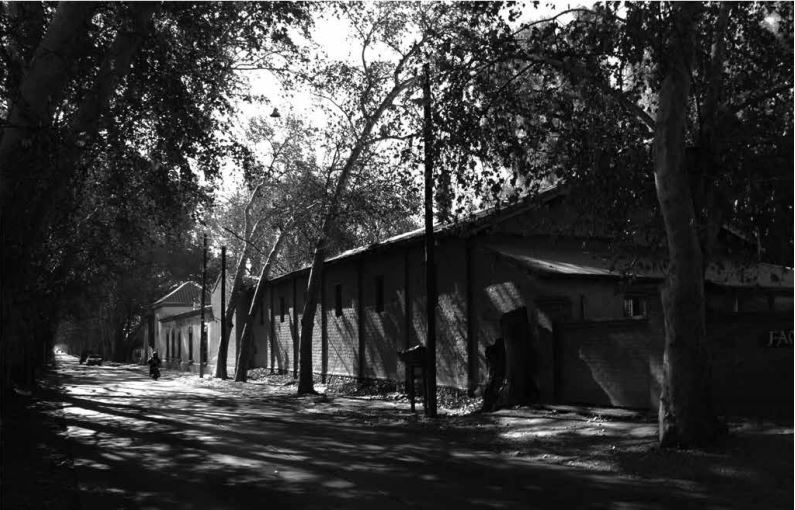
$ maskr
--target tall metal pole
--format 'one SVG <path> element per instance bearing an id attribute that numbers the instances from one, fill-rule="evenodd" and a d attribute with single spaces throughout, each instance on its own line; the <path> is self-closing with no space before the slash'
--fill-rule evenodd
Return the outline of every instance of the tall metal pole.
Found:
<path id="1" fill-rule="evenodd" d="M 436 283 L 435 242 L 433 227 L 433 140 L 429 67 L 427 63 L 423 67 L 424 77 L 423 81 L 424 119 L 423 133 L 424 137 L 424 158 L 425 198 L 424 209 L 425 231 L 425 253 L 427 336 L 426 346 L 428 359 L 427 363 L 426 388 L 428 405 L 425 411 L 428 417 L 437 417 L 436 372 L 436 308 L 438 300 Z"/>
<path id="2" fill-rule="evenodd" d="M 201 322 L 200 327 L 201 328 L 199 340 L 199 372 L 200 378 L 203 378 L 203 374 L 205 350 L 205 310 L 206 288 L 207 253 L 207 236 L 205 232 L 203 239 L 203 259 L 202 278 L 200 322 Z"/>

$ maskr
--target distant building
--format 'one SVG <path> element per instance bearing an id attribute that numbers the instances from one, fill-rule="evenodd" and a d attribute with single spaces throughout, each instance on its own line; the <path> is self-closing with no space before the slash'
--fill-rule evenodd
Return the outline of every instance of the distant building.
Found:
<path id="1" fill-rule="evenodd" d="M 144 357 L 151 355 L 152 349 L 156 349 L 166 365 L 178 364 L 183 358 L 189 362 L 198 361 L 198 349 L 199 321 L 201 297 L 201 286 L 193 282 L 185 282 L 178 285 L 150 306 L 151 313 L 147 316 L 147 326 L 144 332 Z M 205 311 L 211 318 L 211 312 L 208 306 Z M 195 321 L 190 320 L 194 315 L 198 316 Z"/>
<path id="2" fill-rule="evenodd" d="M 221 295 L 220 280 L 218 278 L 209 296 L 204 311 L 205 326 L 207 333 L 207 352 L 200 359 L 201 305 L 201 286 L 193 282 L 184 282 L 152 304 L 148 327 L 144 336 L 146 356 L 150 355 L 153 347 L 157 349 L 165 367 L 175 369 L 198 372 L 199 360 L 205 359 L 207 373 L 214 373 L 216 364 L 221 332 Z M 239 316 L 243 317 L 247 314 L 252 294 L 252 281 L 248 278 L 244 286 L 243 299 L 241 299 L 234 317 L 230 326 L 230 338 L 227 354 L 227 367 L 230 377 L 234 372 L 240 333 L 235 326 Z M 227 285 L 227 304 L 231 291 L 231 280 Z"/>
<path id="3" fill-rule="evenodd" d="M 538 359 L 535 375 L 543 401 L 641 408 L 657 408 L 662 374 L 663 326 L 659 291 L 664 273 L 658 257 L 625 260 L 609 255 L 608 240 L 588 232 L 563 234 L 553 226 L 567 221 L 566 193 L 553 190 L 534 200 L 478 214 L 464 222 L 437 228 L 437 274 L 439 295 L 437 317 L 437 384 L 471 392 L 481 391 L 487 378 L 484 350 L 500 336 L 500 316 L 523 305 L 537 334 L 531 340 Z M 395 353 L 426 341 L 423 230 L 418 230 L 332 257 L 325 262 L 313 343 L 313 367 L 318 377 L 401 382 L 406 378 Z M 791 269 L 763 264 L 746 264 L 724 250 L 706 273 L 708 333 L 717 403 L 725 414 L 764 413 L 779 407 L 792 414 L 793 347 L 793 277 Z M 309 267 L 268 280 L 261 302 L 256 303 L 254 366 L 281 373 L 297 374 L 300 325 Z"/>

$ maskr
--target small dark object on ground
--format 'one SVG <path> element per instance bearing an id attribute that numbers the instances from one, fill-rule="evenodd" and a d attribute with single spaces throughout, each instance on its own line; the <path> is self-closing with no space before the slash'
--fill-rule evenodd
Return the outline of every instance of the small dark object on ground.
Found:
<path id="1" fill-rule="evenodd" d="M 421 382 L 421 388 L 423 400 L 423 407 L 427 410 L 428 403 L 427 394 L 428 385 L 427 376 L 427 348 L 422 345 L 418 345 L 397 353 L 399 359 L 405 364 L 406 370 L 407 391 L 410 402 L 411 411 L 415 413 L 415 371 L 419 371 Z"/>
<path id="2" fill-rule="evenodd" d="M 89 354 L 86 359 L 85 362 L 86 365 L 102 365 L 103 359 L 102 357 L 94 354 Z"/>

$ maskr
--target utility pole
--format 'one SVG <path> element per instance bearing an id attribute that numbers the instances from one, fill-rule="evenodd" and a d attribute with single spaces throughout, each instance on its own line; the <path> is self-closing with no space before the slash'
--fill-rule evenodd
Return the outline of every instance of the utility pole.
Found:
<path id="1" fill-rule="evenodd" d="M 425 378 L 426 382 L 427 406 L 425 410 L 427 417 L 437 417 L 436 372 L 436 308 L 438 300 L 436 280 L 435 249 L 435 240 L 433 226 L 433 141 L 429 66 L 426 62 L 423 66 L 424 77 L 423 82 L 424 124 L 423 128 L 424 146 L 424 173 L 425 185 L 424 208 L 425 232 L 425 259 L 427 334 L 426 345 L 428 358 L 426 364 L 427 374 Z"/>
<path id="2" fill-rule="evenodd" d="M 205 350 L 205 307 L 206 285 L 207 255 L 207 236 L 205 232 L 203 239 L 203 258 L 202 281 L 201 295 L 200 328 L 201 328 L 199 342 L 199 372 L 200 378 L 203 378 L 203 373 Z"/>
<path id="3" fill-rule="evenodd" d="M 226 356 L 226 349 L 222 347 L 226 338 L 226 327 L 227 327 L 225 318 L 226 314 L 226 246 L 221 246 L 221 307 L 220 305 L 221 312 L 220 323 L 221 338 L 219 344 L 220 349 L 219 351 L 218 362 L 216 370 L 216 377 L 223 379 L 227 379 L 226 366 L 226 361 L 221 365 L 221 349 L 224 353 L 224 359 Z"/>

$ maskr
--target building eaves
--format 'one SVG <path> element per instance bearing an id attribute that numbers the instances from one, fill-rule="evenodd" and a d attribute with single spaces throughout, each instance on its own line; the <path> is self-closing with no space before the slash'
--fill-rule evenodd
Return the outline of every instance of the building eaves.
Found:
<path id="1" fill-rule="evenodd" d="M 162 306 L 193 306 L 193 304 L 199 302 L 201 298 L 201 286 L 193 282 L 183 282 L 177 286 L 163 297 L 152 303 L 151 308 Z"/>
<path id="2" fill-rule="evenodd" d="M 165 316 L 160 318 L 158 322 L 165 322 L 188 318 L 195 316 L 199 316 L 201 313 L 201 308 L 197 308 L 199 309 L 192 310 L 178 314 Z M 205 308 L 205 318 L 209 321 L 214 320 L 214 317 L 211 306 L 207 305 Z"/>
<path id="3" fill-rule="evenodd" d="M 568 190 L 558 187 L 554 187 L 543 191 L 533 197 L 527 197 L 517 202 L 502 206 L 491 207 L 474 213 L 462 220 L 443 225 L 434 225 L 434 233 L 439 236 L 456 237 L 466 237 L 500 222 L 511 218 L 526 211 L 544 204 L 555 198 L 566 194 Z M 425 228 L 419 228 L 414 230 L 393 236 L 382 241 L 351 249 L 325 259 L 324 264 L 330 264 L 372 253 L 397 246 L 406 245 L 422 241 L 425 234 Z M 305 267 L 271 278 L 268 282 L 276 282 L 309 272 L 310 266 Z"/>
<path id="4" fill-rule="evenodd" d="M 648 258 L 641 260 L 633 258 L 632 263 L 624 262 L 606 254 L 548 250 L 520 244 L 490 244 L 486 247 L 500 256 L 532 273 L 559 277 L 604 278 L 616 278 L 652 281 L 662 281 L 667 273 L 665 260 Z M 763 263 L 744 263 L 729 261 L 711 262 L 707 267 L 705 281 L 710 284 L 730 288 L 755 288 L 769 290 L 793 290 L 793 272 L 791 268 Z"/>

